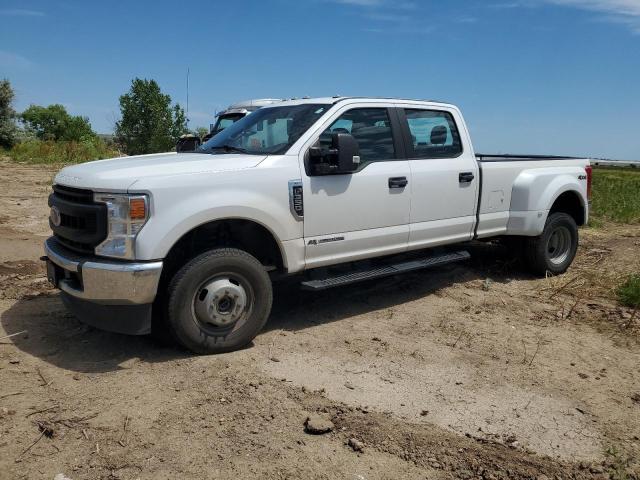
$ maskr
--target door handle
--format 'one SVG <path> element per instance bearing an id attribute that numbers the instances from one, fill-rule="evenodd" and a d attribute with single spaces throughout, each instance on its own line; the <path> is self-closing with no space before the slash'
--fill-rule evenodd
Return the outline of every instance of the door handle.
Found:
<path id="1" fill-rule="evenodd" d="M 391 177 L 393 178 L 389 178 L 388 185 L 390 189 L 399 189 L 404 188 L 408 185 L 408 181 L 406 177 Z"/>
<path id="2" fill-rule="evenodd" d="M 473 181 L 475 177 L 473 173 L 474 172 L 463 172 L 459 173 L 459 183 L 469 183 Z"/>

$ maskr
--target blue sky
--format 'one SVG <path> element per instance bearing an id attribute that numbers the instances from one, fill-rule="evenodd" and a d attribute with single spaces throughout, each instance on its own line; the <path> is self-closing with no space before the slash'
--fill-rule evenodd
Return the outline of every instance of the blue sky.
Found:
<path id="1" fill-rule="evenodd" d="M 479 153 L 568 154 L 640 160 L 640 0 L 240 0 L 220 2 L 110 1 L 0 0 L 0 77 L 8 77 L 17 93 L 16 107 L 19 111 L 31 104 L 62 103 L 73 113 L 88 116 L 97 132 L 111 132 L 119 114 L 118 97 L 127 90 L 133 77 L 154 78 L 173 99 L 184 106 L 186 99 L 186 67 L 190 67 L 190 126 L 208 126 L 214 112 L 236 101 L 250 98 L 343 95 L 441 99 L 462 107 Z"/>

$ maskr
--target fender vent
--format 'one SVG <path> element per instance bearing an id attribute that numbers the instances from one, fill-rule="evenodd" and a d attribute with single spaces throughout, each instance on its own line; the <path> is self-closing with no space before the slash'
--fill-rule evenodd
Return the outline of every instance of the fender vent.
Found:
<path id="1" fill-rule="evenodd" d="M 301 180 L 295 180 L 293 181 L 289 181 L 289 192 L 290 208 L 293 215 L 297 218 L 302 219 L 304 215 L 303 192 L 303 188 Z"/>

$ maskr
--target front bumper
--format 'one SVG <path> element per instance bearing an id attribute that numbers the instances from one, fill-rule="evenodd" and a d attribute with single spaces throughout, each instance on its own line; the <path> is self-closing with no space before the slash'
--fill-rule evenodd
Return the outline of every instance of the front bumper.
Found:
<path id="1" fill-rule="evenodd" d="M 49 260 L 63 271 L 56 286 L 69 295 L 80 299 L 102 304 L 131 305 L 147 304 L 153 302 L 156 294 L 163 265 L 162 261 L 142 262 L 129 262 L 80 256 L 63 247 L 53 236 L 45 241 L 45 253 Z"/>
<path id="2" fill-rule="evenodd" d="M 44 247 L 48 264 L 47 268 L 50 281 L 62 291 L 62 299 L 71 312 L 83 322 L 104 330 L 129 334 L 146 334 L 151 332 L 151 308 L 157 292 L 163 265 L 162 261 L 142 262 L 129 262 L 82 256 L 74 253 L 62 246 L 53 236 L 45 241 Z"/>

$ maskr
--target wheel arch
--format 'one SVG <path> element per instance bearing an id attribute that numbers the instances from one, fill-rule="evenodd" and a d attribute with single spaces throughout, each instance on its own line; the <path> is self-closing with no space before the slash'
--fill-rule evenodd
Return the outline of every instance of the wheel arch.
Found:
<path id="1" fill-rule="evenodd" d="M 240 249 L 250 254 L 259 260 L 266 268 L 281 271 L 286 270 L 287 266 L 285 253 L 282 245 L 275 234 L 264 224 L 254 219 L 239 217 L 230 217 L 212 220 L 202 223 L 185 232 L 169 249 L 164 259 L 164 271 L 170 276 L 182 265 L 199 254 L 217 247 L 231 247 Z"/>
<path id="2" fill-rule="evenodd" d="M 578 226 L 582 226 L 586 224 L 586 206 L 581 195 L 575 189 L 568 189 L 556 195 L 549 209 L 549 215 L 558 212 L 566 213 L 572 217 Z"/>

